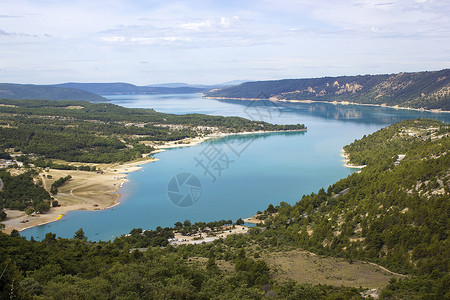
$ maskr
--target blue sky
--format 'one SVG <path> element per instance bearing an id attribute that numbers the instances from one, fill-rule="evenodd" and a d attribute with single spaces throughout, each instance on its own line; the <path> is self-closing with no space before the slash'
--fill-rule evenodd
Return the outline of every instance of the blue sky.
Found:
<path id="1" fill-rule="evenodd" d="M 358 0 L 352 1 L 314 0 L 215 0 L 158 1 L 146 0 L 1 0 L 0 11 L 0 82 L 47 84 L 72 81 L 81 82 L 128 82 L 140 85 L 168 82 L 205 83 L 209 84 L 238 79 L 257 80 L 388 73 L 442 69 L 450 67 L 450 2 L 446 0 L 408 0 L 392 1 Z"/>

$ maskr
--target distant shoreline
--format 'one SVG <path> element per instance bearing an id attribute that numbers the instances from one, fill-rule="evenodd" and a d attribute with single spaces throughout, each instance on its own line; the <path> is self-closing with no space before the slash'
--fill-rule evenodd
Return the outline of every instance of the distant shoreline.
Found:
<path id="1" fill-rule="evenodd" d="M 417 111 L 422 111 L 434 113 L 450 113 L 450 111 L 438 109 L 433 109 L 415 108 L 398 106 L 398 105 L 394 106 L 390 106 L 383 104 L 376 104 L 358 103 L 346 101 L 329 101 L 307 100 L 295 100 L 279 99 L 275 97 L 272 97 L 268 99 L 254 98 L 243 98 L 221 97 L 211 97 L 203 95 L 203 99 L 226 100 L 230 100 L 253 101 L 267 101 L 276 102 L 299 103 L 326 103 L 336 105 L 358 105 L 365 106 L 380 107 L 396 109 L 412 110 Z"/>

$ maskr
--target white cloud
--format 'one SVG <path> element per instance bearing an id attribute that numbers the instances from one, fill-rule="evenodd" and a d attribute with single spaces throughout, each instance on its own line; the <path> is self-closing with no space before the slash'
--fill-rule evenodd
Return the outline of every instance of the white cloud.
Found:
<path id="1" fill-rule="evenodd" d="M 226 17 L 221 17 L 220 24 L 225 27 L 228 27 L 239 20 L 240 19 L 239 16 L 234 16 L 230 18 Z"/>
<path id="2" fill-rule="evenodd" d="M 198 31 L 202 29 L 210 28 L 211 27 L 211 23 L 208 19 L 208 21 L 198 22 L 193 22 L 182 24 L 180 26 L 181 28 L 189 30 L 194 30 Z"/>
<path id="3" fill-rule="evenodd" d="M 165 41 L 173 42 L 180 41 L 189 41 L 187 42 L 191 41 L 191 38 L 181 37 L 163 37 L 162 39 Z"/>
<path id="4" fill-rule="evenodd" d="M 441 69 L 450 66 L 449 50 L 450 46 L 450 5 L 449 1 L 399 0 L 345 0 L 341 1 L 279 0 L 219 1 L 192 0 L 178 1 L 75 0 L 71 1 L 31 0 L 2 0 L 0 22 L 0 81 L 46 83 L 69 81 L 128 81 L 139 84 L 152 83 L 152 78 L 159 82 L 172 81 L 220 82 L 235 78 L 268 79 L 366 73 Z"/>
<path id="5" fill-rule="evenodd" d="M 111 36 L 107 37 L 102 37 L 101 39 L 102 41 L 112 43 L 125 42 L 127 38 L 123 36 Z"/>
<path id="6" fill-rule="evenodd" d="M 171 43 L 180 42 L 189 42 L 192 40 L 187 37 L 165 36 L 161 37 L 137 37 L 117 36 L 106 36 L 99 39 L 104 42 L 114 44 L 114 43 L 123 44 L 127 44 L 150 45 L 154 45 Z"/>

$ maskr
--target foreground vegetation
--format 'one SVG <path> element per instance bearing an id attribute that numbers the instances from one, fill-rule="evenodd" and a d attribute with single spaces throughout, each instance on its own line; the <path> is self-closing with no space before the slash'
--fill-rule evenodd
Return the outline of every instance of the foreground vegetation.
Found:
<path id="1" fill-rule="evenodd" d="M 241 85 L 212 90 L 205 94 L 209 97 L 234 98 L 250 98 L 288 100 L 343 101 L 364 104 L 373 104 L 414 108 L 437 109 L 450 111 L 450 69 L 445 69 L 440 71 L 374 75 L 345 76 L 303 79 L 291 79 L 272 81 L 266 81 L 248 82 Z"/>
<path id="2" fill-rule="evenodd" d="M 449 126 L 435 120 L 407 120 L 390 126 L 345 147 L 352 163 L 364 163 L 366 167 L 324 190 L 305 196 L 293 206 L 283 202 L 276 206 L 271 205 L 259 215 L 265 222 L 251 229 L 247 235 L 232 235 L 209 244 L 172 247 L 166 240 L 173 237 L 173 228 L 158 228 L 152 231 L 133 229 L 128 236 L 117 238 L 111 242 L 88 242 L 82 230 L 76 232 L 73 239 L 62 239 L 49 232 L 43 241 L 27 241 L 14 232 L 9 236 L 0 233 L 0 270 L 3 274 L 0 280 L 0 298 L 39 299 L 338 299 L 360 299 L 364 288 L 337 287 L 325 285 L 314 285 L 273 279 L 276 270 L 270 269 L 265 259 L 267 252 L 278 252 L 281 256 L 284 250 L 304 249 L 319 255 L 345 258 L 350 262 L 358 260 L 368 261 L 406 275 L 404 279 L 392 279 L 379 295 L 383 299 L 445 299 L 450 297 L 448 217 L 450 212 L 449 193 L 449 155 L 450 143 Z M 207 223 L 176 222 L 175 229 L 185 234 L 230 223 L 226 221 Z"/>
<path id="3" fill-rule="evenodd" d="M 298 284 L 293 282 L 275 283 L 270 280 L 270 271 L 265 262 L 248 257 L 245 253 L 232 246 L 228 247 L 224 244 L 204 245 L 193 247 L 165 248 L 153 247 L 144 252 L 130 250 L 130 244 L 123 238 L 118 238 L 112 243 L 92 243 L 85 240 L 82 232 L 78 231 L 73 239 L 55 239 L 54 235 L 48 234 L 42 242 L 27 241 L 15 234 L 11 237 L 0 233 L 0 269 L 4 272 L 0 282 L 0 299 L 29 299 L 33 297 L 37 299 L 275 299 L 326 299 L 360 298 L 358 289 L 352 288 Z M 226 259 L 235 266 L 231 271 L 221 270 L 216 263 L 216 259 L 222 255 L 219 251 L 223 248 L 230 249 L 231 256 Z M 206 265 L 198 264 L 188 258 L 194 256 L 201 255 L 208 258 Z"/>

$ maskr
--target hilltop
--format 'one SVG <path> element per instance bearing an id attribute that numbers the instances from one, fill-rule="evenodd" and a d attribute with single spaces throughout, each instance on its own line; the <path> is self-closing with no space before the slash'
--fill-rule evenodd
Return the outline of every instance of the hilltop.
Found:
<path id="1" fill-rule="evenodd" d="M 27 99 L 55 100 L 67 100 L 90 101 L 99 101 L 103 102 L 108 100 L 105 98 L 96 94 L 83 90 L 74 88 L 64 87 L 59 87 L 44 85 L 18 84 L 4 83 L 0 83 L 0 99 L 12 99 L 16 100 Z"/>
<path id="2" fill-rule="evenodd" d="M 421 109 L 432 109 L 450 111 L 450 69 L 445 69 L 441 71 L 372 75 L 345 76 L 302 79 L 288 79 L 272 81 L 263 81 L 249 82 L 234 86 L 211 90 L 204 95 L 209 98 L 266 100 L 295 102 L 300 101 L 339 102 L 344 104 L 349 103 L 394 106 Z"/>

